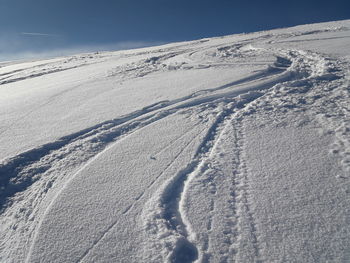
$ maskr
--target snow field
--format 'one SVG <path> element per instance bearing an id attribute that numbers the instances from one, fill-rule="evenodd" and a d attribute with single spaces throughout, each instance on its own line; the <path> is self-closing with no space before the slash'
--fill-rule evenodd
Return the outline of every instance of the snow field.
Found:
<path id="1" fill-rule="evenodd" d="M 87 54 L 35 62 L 3 65 L 0 69 L 0 142 L 3 147 L 0 168 L 0 262 L 302 262 L 346 262 L 350 260 L 349 197 L 350 146 L 349 141 L 349 81 L 350 45 L 349 20 L 179 43 L 137 50 Z"/>

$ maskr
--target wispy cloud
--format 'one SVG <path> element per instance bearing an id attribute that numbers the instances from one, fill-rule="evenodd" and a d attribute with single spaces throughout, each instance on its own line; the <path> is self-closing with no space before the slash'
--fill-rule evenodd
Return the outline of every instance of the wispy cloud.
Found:
<path id="1" fill-rule="evenodd" d="M 61 35 L 55 34 L 40 33 L 34 32 L 21 32 L 20 35 L 28 36 L 32 36 L 47 37 L 58 37 Z"/>

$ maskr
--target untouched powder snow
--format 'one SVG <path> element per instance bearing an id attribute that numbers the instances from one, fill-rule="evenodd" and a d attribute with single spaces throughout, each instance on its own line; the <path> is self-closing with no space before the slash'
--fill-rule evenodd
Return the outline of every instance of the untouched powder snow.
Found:
<path id="1" fill-rule="evenodd" d="M 0 64 L 0 262 L 182 262 L 350 262 L 350 20 L 349 20 L 178 43 L 134 50 L 85 54 L 33 62 Z"/>

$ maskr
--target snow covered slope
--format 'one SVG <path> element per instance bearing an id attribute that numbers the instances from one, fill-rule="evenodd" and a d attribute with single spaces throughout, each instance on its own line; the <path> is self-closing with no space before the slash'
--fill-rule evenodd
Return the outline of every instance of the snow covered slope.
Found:
<path id="1" fill-rule="evenodd" d="M 350 35 L 350 20 L 349 20 L 171 44 L 135 50 L 86 54 L 33 62 L 0 64 L 0 262 L 262 262 L 350 262 Z"/>

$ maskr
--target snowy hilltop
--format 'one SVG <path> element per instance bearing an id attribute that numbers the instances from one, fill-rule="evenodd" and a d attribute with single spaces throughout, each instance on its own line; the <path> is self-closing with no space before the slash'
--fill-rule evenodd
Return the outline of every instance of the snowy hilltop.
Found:
<path id="1" fill-rule="evenodd" d="M 350 20 L 346 20 L 245 34 L 241 34 L 125 51 L 93 53 L 29 62 L 2 62 L 0 66 L 0 262 L 76 262 L 308 262 L 350 262 Z"/>

